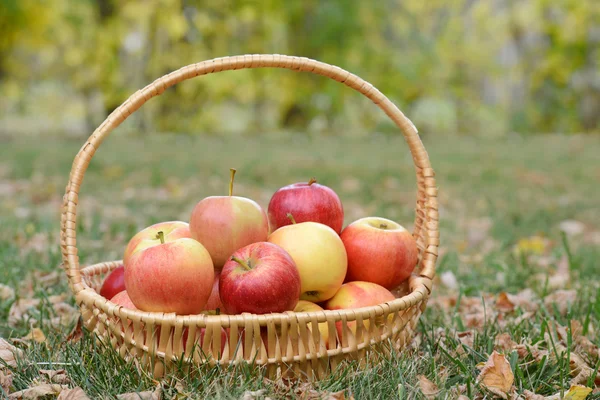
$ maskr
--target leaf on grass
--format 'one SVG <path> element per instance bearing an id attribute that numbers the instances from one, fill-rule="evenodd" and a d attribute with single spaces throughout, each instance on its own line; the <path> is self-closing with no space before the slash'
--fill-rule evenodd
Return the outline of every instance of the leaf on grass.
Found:
<path id="1" fill-rule="evenodd" d="M 15 297 L 15 293 L 14 289 L 4 284 L 0 284 L 0 300 L 7 300 L 11 299 Z"/>
<path id="2" fill-rule="evenodd" d="M 263 397 L 266 392 L 265 388 L 257 391 L 245 391 L 242 396 L 240 400 L 254 400 Z"/>
<path id="3" fill-rule="evenodd" d="M 550 294 L 544 299 L 544 303 L 547 308 L 551 310 L 555 303 L 560 314 L 566 314 L 569 308 L 575 301 L 578 293 L 574 290 L 559 290 Z"/>
<path id="4" fill-rule="evenodd" d="M 523 392 L 523 396 L 524 400 L 544 400 L 547 398 L 545 397 L 537 394 L 528 390 L 524 390 Z"/>
<path id="5" fill-rule="evenodd" d="M 32 325 L 37 324 L 37 320 L 32 316 L 31 310 L 40 306 L 40 299 L 21 299 L 15 302 L 14 302 L 9 311 L 8 323 L 10 327 L 16 327 L 21 321 L 26 320 Z M 78 315 L 77 309 L 64 302 L 67 296 L 61 295 L 59 296 L 50 296 L 48 299 L 54 312 L 55 316 L 50 320 L 53 325 L 58 326 L 71 324 Z"/>
<path id="6" fill-rule="evenodd" d="M 149 390 L 141 392 L 134 392 L 116 395 L 119 400 L 160 400 L 162 396 L 162 387 L 159 383 L 154 390 Z"/>
<path id="7" fill-rule="evenodd" d="M 0 369 L 0 387 L 6 393 L 10 393 L 10 390 L 12 386 L 13 376 L 12 372 L 10 371 L 5 371 Z"/>
<path id="8" fill-rule="evenodd" d="M 81 316 L 77 319 L 77 323 L 73 329 L 65 339 L 64 342 L 78 342 L 83 336 L 83 332 L 82 328 L 83 324 Z"/>
<path id="9" fill-rule="evenodd" d="M 452 271 L 444 271 L 440 276 L 441 283 L 446 287 L 450 289 L 454 290 L 458 289 L 458 282 L 456 277 Z"/>
<path id="10" fill-rule="evenodd" d="M 22 357 L 22 351 L 9 343 L 4 339 L 0 337 L 0 365 L 5 363 L 7 365 L 11 367 L 16 367 L 17 365 L 15 357 Z"/>
<path id="11" fill-rule="evenodd" d="M 489 358 L 483 367 L 476 381 L 491 392 L 505 399 L 508 398 L 507 394 L 512 391 L 514 380 L 514 376 L 509 363 L 505 356 L 495 351 L 494 351 Z"/>
<path id="12" fill-rule="evenodd" d="M 29 399 L 33 400 L 45 397 L 51 395 L 57 395 L 63 390 L 69 388 L 65 385 L 51 384 L 41 384 L 10 394 L 8 398 L 11 399 Z"/>
<path id="13" fill-rule="evenodd" d="M 40 370 L 39 372 L 47 381 L 51 383 L 64 384 L 70 383 L 70 379 L 64 369 L 60 369 L 58 370 Z"/>
<path id="14" fill-rule="evenodd" d="M 570 273 L 568 257 L 565 254 L 558 262 L 556 271 L 549 277 L 548 282 L 548 287 L 551 289 L 555 289 L 564 288 L 570 281 Z"/>
<path id="15" fill-rule="evenodd" d="M 513 312 L 516 308 L 520 308 L 525 311 L 535 311 L 539 308 L 535 301 L 536 297 L 534 292 L 530 289 L 526 289 L 516 294 L 510 294 L 505 292 L 501 292 L 498 296 L 496 303 L 496 308 L 500 311 L 507 313 Z"/>
<path id="16" fill-rule="evenodd" d="M 90 399 L 83 390 L 83 389 L 79 387 L 74 387 L 76 388 L 69 389 L 65 389 L 61 391 L 57 398 L 57 400 L 90 400 Z"/>
<path id="17" fill-rule="evenodd" d="M 507 353 L 511 351 L 516 348 L 517 344 L 517 343 L 513 341 L 509 333 L 504 333 L 497 335 L 495 339 L 495 346 L 499 347 L 502 351 L 502 352 Z"/>
<path id="18" fill-rule="evenodd" d="M 420 389 L 422 393 L 426 398 L 430 400 L 435 398 L 439 392 L 439 388 L 431 381 L 426 377 L 423 375 L 418 375 Z"/>
<path id="19" fill-rule="evenodd" d="M 565 396 L 565 400 L 584 400 L 592 391 L 592 389 L 588 387 L 580 385 L 572 385 L 569 390 L 566 394 Z"/>
<path id="20" fill-rule="evenodd" d="M 46 339 L 45 335 L 41 329 L 37 328 L 33 328 L 26 336 L 21 338 L 21 340 L 27 341 L 31 341 L 32 340 L 38 343 L 43 343 L 47 340 Z"/>

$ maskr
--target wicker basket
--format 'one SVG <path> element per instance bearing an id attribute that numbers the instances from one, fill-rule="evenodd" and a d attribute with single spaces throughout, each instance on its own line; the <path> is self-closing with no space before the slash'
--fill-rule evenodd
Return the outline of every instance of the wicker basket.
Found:
<path id="1" fill-rule="evenodd" d="M 160 377 L 176 362 L 181 365 L 219 364 L 224 366 L 246 362 L 254 366 L 266 366 L 268 376 L 283 374 L 319 379 L 330 373 L 342 360 L 363 358 L 366 353 L 384 342 L 393 344 L 396 350 L 400 350 L 411 340 L 419 317 L 424 310 L 431 291 L 439 242 L 437 191 L 433 170 L 416 128 L 388 98 L 366 81 L 338 67 L 306 58 L 278 55 L 244 55 L 210 60 L 187 66 L 162 77 L 134 94 L 112 113 L 93 133 L 75 157 L 64 197 L 61 222 L 61 246 L 65 270 L 86 328 L 96 333 L 99 339 L 107 341 L 125 358 L 134 357 L 156 377 Z M 174 84 L 198 76 L 229 70 L 260 67 L 273 67 L 314 73 L 338 81 L 368 97 L 387 114 L 402 131 L 412 154 L 417 176 L 417 200 L 413 235 L 419 247 L 419 263 L 409 281 L 405 292 L 391 302 L 364 308 L 332 311 L 257 315 L 200 315 L 182 316 L 169 313 L 157 313 L 129 310 L 108 301 L 97 293 L 104 276 L 119 265 L 119 261 L 107 262 L 80 269 L 76 238 L 78 194 L 86 170 L 95 152 L 108 134 L 152 97 L 159 95 Z M 327 323 L 329 335 L 326 343 L 320 338 L 318 323 Z M 356 334 L 352 333 L 346 326 L 347 321 L 356 321 Z M 342 336 L 338 337 L 335 327 L 336 322 L 342 322 Z M 222 327 L 229 332 L 222 351 Z M 199 343 L 194 340 L 204 327 L 203 340 Z"/>

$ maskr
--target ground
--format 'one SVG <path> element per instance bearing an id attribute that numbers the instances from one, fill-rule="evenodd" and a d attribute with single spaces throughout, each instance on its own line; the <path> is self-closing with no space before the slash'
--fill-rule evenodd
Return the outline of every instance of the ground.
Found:
<path id="1" fill-rule="evenodd" d="M 352 363 L 331 378 L 313 385 L 283 385 L 247 371 L 204 370 L 200 376 L 171 376 L 159 383 L 124 362 L 110 349 L 96 346 L 89 336 L 66 338 L 74 326 L 76 314 L 64 274 L 60 269 L 59 229 L 60 205 L 72 161 L 84 140 L 54 138 L 0 138 L 0 338 L 0 349 L 14 345 L 18 350 L 16 367 L 0 368 L 3 391 L 41 390 L 58 391 L 79 386 L 91 398 L 141 391 L 162 391 L 164 399 L 191 393 L 198 398 L 273 398 L 303 396 L 307 398 L 444 398 L 496 396 L 531 399 L 577 392 L 599 391 L 600 280 L 597 276 L 600 236 L 598 137 L 549 135 L 530 137 L 508 136 L 498 139 L 431 136 L 423 138 L 436 173 L 439 190 L 441 245 L 433 294 L 414 341 L 407 350 L 360 372 Z M 411 157 L 402 138 L 373 136 L 364 139 L 314 138 L 284 134 L 252 138 L 172 135 L 125 136 L 115 132 L 96 153 L 81 188 L 78 227 L 78 243 L 82 264 L 119 259 L 128 239 L 138 230 L 154 222 L 170 219 L 187 220 L 194 204 L 207 195 L 226 194 L 230 166 L 237 168 L 235 194 L 253 198 L 265 207 L 277 187 L 314 177 L 337 191 L 345 206 L 346 224 L 367 214 L 391 218 L 410 228 L 414 220 L 415 180 Z M 5 363 L 10 357 L 0 351 Z M 595 392 L 587 398 L 600 398 Z"/>

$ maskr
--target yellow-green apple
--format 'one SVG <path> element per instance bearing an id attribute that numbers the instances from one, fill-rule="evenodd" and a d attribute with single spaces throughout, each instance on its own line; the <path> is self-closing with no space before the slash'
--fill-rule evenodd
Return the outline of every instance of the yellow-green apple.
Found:
<path id="1" fill-rule="evenodd" d="M 182 314 L 199 314 L 203 309 L 211 293 L 214 280 L 214 268 L 210 255 L 203 245 L 191 238 L 182 238 L 166 242 L 162 230 L 152 244 L 144 243 L 141 250 L 134 249 L 128 263 L 125 266 L 125 285 L 132 301 L 141 310 L 146 311 Z"/>
<path id="2" fill-rule="evenodd" d="M 283 226 L 292 224 L 287 217 L 288 212 L 293 215 L 297 223 L 308 222 L 317 222 L 331 227 L 336 233 L 340 234 L 343 225 L 344 215 L 342 204 L 337 194 L 329 187 L 324 185 L 318 184 L 315 178 L 311 178 L 308 182 L 303 182 L 291 184 L 278 189 L 273 195 L 268 206 L 268 215 L 271 232 Z"/>
<path id="3" fill-rule="evenodd" d="M 377 284 L 371 282 L 356 281 L 343 284 L 336 294 L 324 304 L 326 310 L 353 309 L 377 305 L 394 300 L 395 296 L 387 289 Z M 346 322 L 353 334 L 356 334 L 356 321 Z M 342 328 L 341 321 L 337 321 L 336 326 L 339 337 L 342 338 Z M 369 328 L 369 320 L 364 321 L 365 328 Z M 393 314 L 388 317 L 391 321 Z"/>
<path id="4" fill-rule="evenodd" d="M 225 312 L 229 314 L 251 313 L 256 314 L 276 313 L 293 310 L 299 299 L 301 282 L 298 270 L 292 258 L 285 250 L 278 246 L 268 242 L 257 242 L 244 247 L 234 252 L 230 260 L 226 262 L 221 273 L 219 283 L 219 293 Z"/>
<path id="5" fill-rule="evenodd" d="M 115 295 L 109 300 L 112 302 L 118 304 L 126 308 L 134 310 L 138 310 L 138 309 L 131 300 L 126 290 L 123 290 Z"/>
<path id="6" fill-rule="evenodd" d="M 301 284 L 301 292 L 300 299 L 315 302 L 320 302 L 331 298 L 337 291 L 343 283 L 347 270 L 347 257 L 345 248 L 339 236 L 333 229 L 326 225 L 314 222 L 302 222 L 282 227 L 273 232 L 267 240 L 281 247 L 288 252 L 295 262 L 300 274 Z"/>
<path id="7" fill-rule="evenodd" d="M 133 252 L 156 244 L 157 235 L 159 231 L 163 232 L 164 238 L 167 243 L 181 238 L 192 238 L 189 228 L 189 224 L 182 221 L 165 221 L 150 226 L 140 231 L 131 238 L 124 252 L 123 263 L 127 264 L 130 257 Z"/>
<path id="8" fill-rule="evenodd" d="M 266 241 L 269 229 L 267 216 L 263 208 L 253 200 L 243 197 L 233 196 L 233 180 L 236 169 L 231 169 L 231 176 L 229 190 L 229 196 L 211 196 L 203 199 L 195 205 L 190 218 L 190 229 L 193 238 L 203 244 L 211 255 L 215 268 L 220 269 L 235 251 L 247 245 L 258 242 Z"/>
<path id="9" fill-rule="evenodd" d="M 211 294 L 204 308 L 204 311 L 214 311 L 219 310 L 220 314 L 223 309 L 223 305 L 220 298 L 219 291 L 219 285 L 220 271 L 215 271 L 215 277 Z"/>
<path id="10" fill-rule="evenodd" d="M 110 273 L 105 279 L 100 289 L 99 294 L 107 299 L 111 299 L 117 294 L 125 290 L 124 277 L 124 266 L 121 264 Z"/>
<path id="11" fill-rule="evenodd" d="M 418 251 L 416 242 L 411 234 L 399 224 L 391 220 L 377 217 L 365 217 L 351 223 L 343 230 L 340 236 L 345 246 L 348 257 L 348 270 L 345 282 L 358 281 L 366 281 L 376 283 L 390 290 L 394 289 L 410 276 L 417 263 Z"/>
<path id="12" fill-rule="evenodd" d="M 298 313 L 305 312 L 314 312 L 323 311 L 324 309 L 318 305 L 312 302 L 304 300 L 300 300 L 293 311 Z M 318 324 L 318 328 L 322 341 L 327 348 L 329 337 L 328 335 L 329 331 L 328 326 L 326 322 L 322 322 Z M 309 329 L 312 329 L 312 325 L 309 325 Z"/>

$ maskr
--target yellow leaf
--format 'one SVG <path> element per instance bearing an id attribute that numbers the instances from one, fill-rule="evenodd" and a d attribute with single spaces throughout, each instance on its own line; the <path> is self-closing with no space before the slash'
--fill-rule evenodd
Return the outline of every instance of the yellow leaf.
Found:
<path id="1" fill-rule="evenodd" d="M 37 328 L 33 328 L 26 336 L 21 339 L 24 340 L 33 340 L 38 343 L 42 343 L 46 341 L 46 339 L 45 335 L 41 329 Z"/>
<path id="2" fill-rule="evenodd" d="M 505 356 L 495 351 L 491 355 L 481 371 L 477 381 L 484 387 L 491 392 L 505 399 L 508 398 L 507 394 L 511 391 L 514 381 L 514 376 L 509 363 Z"/>
<path id="3" fill-rule="evenodd" d="M 591 388 L 580 385 L 572 385 L 569 390 L 566 394 L 564 399 L 567 400 L 583 400 L 592 392 Z"/>

